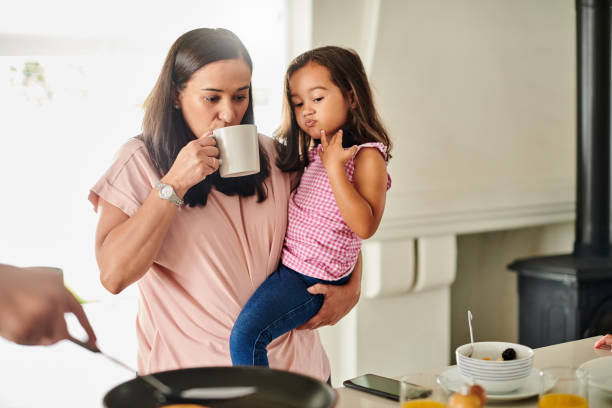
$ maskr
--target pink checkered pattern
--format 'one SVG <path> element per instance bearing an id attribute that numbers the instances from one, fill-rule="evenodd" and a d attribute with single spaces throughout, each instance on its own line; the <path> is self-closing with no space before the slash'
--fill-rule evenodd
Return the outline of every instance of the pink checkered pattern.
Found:
<path id="1" fill-rule="evenodd" d="M 319 145 L 308 152 L 310 161 L 303 174 L 299 186 L 291 195 L 288 212 L 288 225 L 281 259 L 284 265 L 307 276 L 327 280 L 339 280 L 353 271 L 361 246 L 361 240 L 344 221 L 336 203 L 326 171 L 318 153 L 323 146 Z M 358 150 L 367 147 L 378 148 L 386 159 L 386 146 L 381 143 L 367 143 L 358 146 Z M 354 164 L 354 157 L 345 164 L 345 171 L 350 181 L 353 182 Z M 391 178 L 387 174 L 387 191 L 391 185 Z"/>

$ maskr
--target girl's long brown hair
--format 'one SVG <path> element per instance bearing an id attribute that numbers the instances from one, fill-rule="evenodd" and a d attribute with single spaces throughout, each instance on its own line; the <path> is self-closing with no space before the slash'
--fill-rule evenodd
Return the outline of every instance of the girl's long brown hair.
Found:
<path id="1" fill-rule="evenodd" d="M 162 176 L 166 174 L 173 164 L 179 152 L 187 143 L 196 138 L 185 121 L 181 111 L 174 108 L 175 95 L 186 86 L 186 84 L 194 73 L 204 66 L 215 61 L 240 58 L 252 69 L 252 62 L 248 52 L 238 37 L 229 30 L 202 28 L 187 32 L 177 39 L 169 51 L 156 84 L 145 103 L 145 114 L 143 122 L 143 133 L 139 138 L 143 140 L 154 165 Z M 269 159 L 260 145 L 260 172 L 254 175 L 234 178 L 222 179 L 217 172 L 207 176 L 204 180 L 190 188 L 183 199 L 190 206 L 205 205 L 210 191 L 213 186 L 219 191 L 227 195 L 251 196 L 257 193 L 258 201 L 263 201 L 268 196 L 264 181 L 270 174 Z M 241 124 L 254 124 L 252 93 L 249 87 L 249 103 Z"/>
<path id="2" fill-rule="evenodd" d="M 310 63 L 315 63 L 328 69 L 333 83 L 339 87 L 346 99 L 355 102 L 355 108 L 349 109 L 346 125 L 342 126 L 343 132 L 343 146 L 347 147 L 370 142 L 382 142 L 387 148 L 387 159 L 391 158 L 390 152 L 392 144 L 387 132 L 375 108 L 371 89 L 361 59 L 355 51 L 335 46 L 325 46 L 308 51 L 298 56 L 290 63 L 285 76 L 282 120 L 280 126 L 275 133 L 279 155 L 277 162 L 278 167 L 284 171 L 303 170 L 309 163 L 307 151 L 317 142 L 299 128 L 291 102 L 290 78 L 295 72 Z"/>

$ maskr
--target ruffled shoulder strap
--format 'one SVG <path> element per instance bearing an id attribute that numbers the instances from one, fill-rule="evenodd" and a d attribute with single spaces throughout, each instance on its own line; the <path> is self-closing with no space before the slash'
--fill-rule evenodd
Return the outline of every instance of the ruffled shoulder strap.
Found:
<path id="1" fill-rule="evenodd" d="M 370 143 L 365 143 L 357 146 L 358 148 L 353 157 L 355 157 L 359 151 L 363 148 L 375 148 L 379 150 L 383 156 L 385 162 L 388 162 L 387 153 L 387 146 L 380 142 L 368 142 Z"/>
<path id="2" fill-rule="evenodd" d="M 386 164 L 388 164 L 387 147 L 383 143 L 379 142 L 370 142 L 366 143 L 356 146 L 358 147 L 353 157 L 353 161 L 356 156 L 361 149 L 366 148 L 375 148 L 379 150 L 382 155 L 384 159 Z M 391 177 L 387 171 L 387 185 L 386 187 L 388 191 L 391 186 Z"/>

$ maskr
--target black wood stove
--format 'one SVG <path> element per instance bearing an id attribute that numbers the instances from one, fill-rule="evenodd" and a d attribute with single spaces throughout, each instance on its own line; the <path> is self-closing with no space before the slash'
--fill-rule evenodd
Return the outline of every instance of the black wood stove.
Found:
<path id="1" fill-rule="evenodd" d="M 611 89 L 612 83 L 612 0 L 576 0 L 577 18 L 577 84 L 578 88 L 577 121 L 577 176 L 575 240 L 573 254 L 517 259 L 507 267 L 518 272 L 519 310 L 519 342 L 532 347 L 540 347 L 583 338 L 612 331 L 612 172 L 611 159 L 612 105 Z"/>

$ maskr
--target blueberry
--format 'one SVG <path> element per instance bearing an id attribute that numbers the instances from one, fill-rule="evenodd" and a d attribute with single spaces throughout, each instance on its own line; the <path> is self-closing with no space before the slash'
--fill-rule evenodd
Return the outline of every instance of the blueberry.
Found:
<path id="1" fill-rule="evenodd" d="M 510 360 L 514 360 L 516 357 L 516 353 L 514 349 L 512 348 L 508 348 L 502 352 L 502 357 L 504 361 Z"/>

